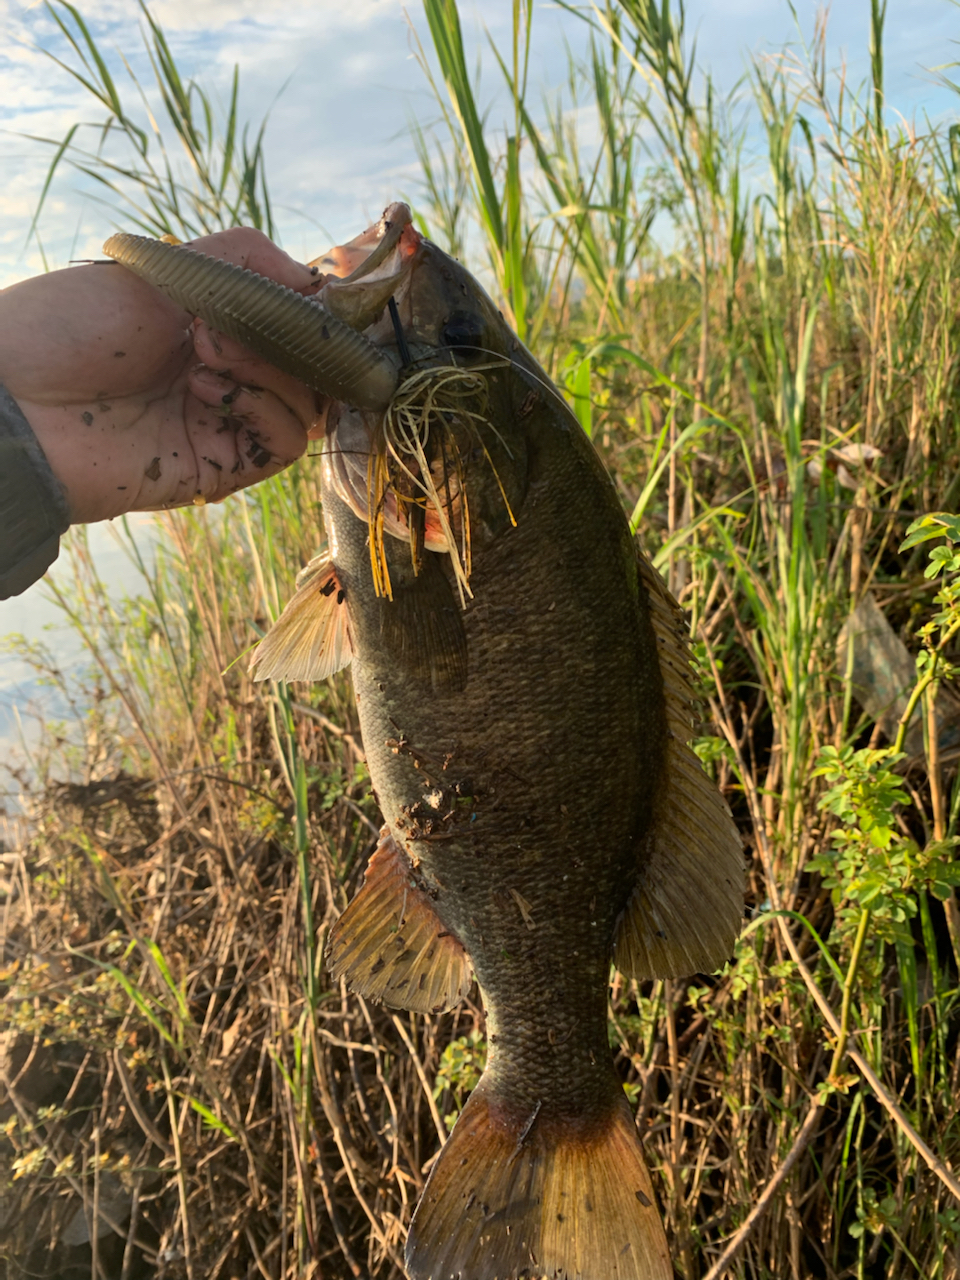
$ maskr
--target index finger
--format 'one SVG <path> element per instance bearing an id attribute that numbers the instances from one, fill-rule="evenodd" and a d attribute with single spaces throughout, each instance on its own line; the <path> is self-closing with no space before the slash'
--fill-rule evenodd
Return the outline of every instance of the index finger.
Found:
<path id="1" fill-rule="evenodd" d="M 318 272 L 296 261 L 276 245 L 263 233 L 253 228 L 237 227 L 188 242 L 188 247 L 223 261 L 227 261 L 265 276 L 301 293 L 307 293 L 319 285 Z"/>

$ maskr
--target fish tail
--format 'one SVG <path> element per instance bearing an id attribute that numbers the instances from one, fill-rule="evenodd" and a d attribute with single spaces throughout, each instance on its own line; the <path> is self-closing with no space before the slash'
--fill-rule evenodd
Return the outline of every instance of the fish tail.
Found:
<path id="1" fill-rule="evenodd" d="M 606 1113 L 592 1119 L 559 1117 L 538 1104 L 525 1112 L 504 1104 L 489 1076 L 484 1076 L 470 1097 L 448 1141 L 436 1161 L 411 1224 L 406 1251 L 406 1264 L 411 1280 L 670 1280 L 674 1274 L 635 1124 L 623 1094 L 613 1099 Z"/>

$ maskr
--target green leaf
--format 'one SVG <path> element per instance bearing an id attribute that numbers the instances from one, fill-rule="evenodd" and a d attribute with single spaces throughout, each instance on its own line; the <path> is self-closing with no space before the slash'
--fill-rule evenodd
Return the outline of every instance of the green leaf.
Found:
<path id="1" fill-rule="evenodd" d="M 960 542 L 960 516 L 938 512 L 925 515 L 914 521 L 908 528 L 906 536 L 899 548 L 901 552 L 937 537 L 946 537 L 952 543 Z"/>
<path id="2" fill-rule="evenodd" d="M 203 1119 L 206 1125 L 221 1133 L 234 1142 L 238 1142 L 238 1138 L 231 1128 L 214 1114 L 211 1109 L 196 1099 L 190 1097 L 189 1101 L 190 1105 Z"/>

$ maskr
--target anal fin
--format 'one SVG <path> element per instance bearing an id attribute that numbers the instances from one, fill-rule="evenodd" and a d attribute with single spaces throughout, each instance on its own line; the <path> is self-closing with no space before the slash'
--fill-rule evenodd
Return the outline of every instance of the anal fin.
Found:
<path id="1" fill-rule="evenodd" d="M 328 954 L 328 966 L 334 978 L 345 977 L 350 990 L 390 1006 L 423 1013 L 438 1013 L 454 1007 L 468 992 L 472 981 L 470 963 L 462 944 L 442 925 L 427 891 L 422 887 L 407 855 L 384 826 L 378 846 L 368 864 L 362 888 L 332 928 Z"/>
<path id="2" fill-rule="evenodd" d="M 318 681 L 325 679 L 349 664 L 353 658 L 345 593 L 329 554 L 323 553 L 310 561 L 297 577 L 297 591 L 255 650 L 249 669 L 255 680 Z"/>
<path id="3" fill-rule="evenodd" d="M 667 715 L 667 758 L 653 823 L 638 853 L 637 883 L 616 931 L 614 957 L 615 966 L 627 976 L 638 978 L 680 977 L 715 971 L 730 957 L 742 925 L 745 871 L 742 841 L 724 799 L 688 744 L 693 728 L 695 699 L 691 685 L 687 636 L 683 614 L 654 568 L 640 553 L 640 576 L 646 589 L 653 628 L 657 638 Z"/>

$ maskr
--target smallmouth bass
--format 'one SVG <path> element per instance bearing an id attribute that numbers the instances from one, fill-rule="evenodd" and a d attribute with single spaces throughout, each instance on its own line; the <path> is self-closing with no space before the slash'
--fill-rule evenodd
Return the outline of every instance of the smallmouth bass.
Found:
<path id="1" fill-rule="evenodd" d="M 296 594 L 253 658 L 256 678 L 319 679 L 350 663 L 365 749 L 384 826 L 362 888 L 333 928 L 328 965 L 355 991 L 397 1008 L 433 1013 L 455 1006 L 476 976 L 487 1015 L 488 1064 L 429 1176 L 410 1228 L 405 1261 L 412 1280 L 671 1280 L 673 1270 L 636 1128 L 607 1046 L 609 964 L 636 978 L 681 976 L 718 967 L 731 953 L 743 911 L 741 842 L 725 806 L 688 746 L 691 701 L 683 617 L 633 540 L 614 486 L 575 418 L 472 275 L 415 231 L 405 206 L 391 206 L 378 226 L 316 261 L 325 277 L 319 302 L 370 343 L 399 386 L 384 409 L 337 399 L 328 412 L 321 481 L 328 550 L 301 573 Z"/>

